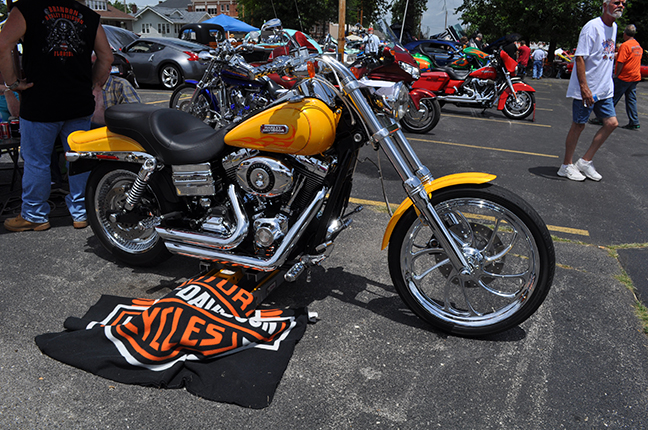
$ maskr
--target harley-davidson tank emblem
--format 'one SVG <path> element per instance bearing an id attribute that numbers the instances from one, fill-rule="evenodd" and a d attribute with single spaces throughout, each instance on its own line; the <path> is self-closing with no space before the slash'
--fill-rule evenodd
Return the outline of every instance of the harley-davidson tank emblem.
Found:
<path id="1" fill-rule="evenodd" d="M 289 130 L 289 126 L 287 125 L 273 124 L 262 124 L 260 130 L 262 134 L 288 134 Z"/>

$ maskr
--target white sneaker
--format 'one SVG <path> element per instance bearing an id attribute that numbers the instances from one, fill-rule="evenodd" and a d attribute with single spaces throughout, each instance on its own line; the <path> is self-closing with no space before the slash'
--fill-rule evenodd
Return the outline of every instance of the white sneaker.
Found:
<path id="1" fill-rule="evenodd" d="M 596 170 L 593 165 L 592 161 L 587 162 L 581 158 L 576 162 L 575 167 L 579 170 L 588 178 L 595 181 L 601 181 L 602 177 Z"/>
<path id="2" fill-rule="evenodd" d="M 573 164 L 566 165 L 564 163 L 557 172 L 558 176 L 565 177 L 571 180 L 578 181 L 583 181 L 587 178 L 582 174 L 581 174 L 578 168 Z"/>

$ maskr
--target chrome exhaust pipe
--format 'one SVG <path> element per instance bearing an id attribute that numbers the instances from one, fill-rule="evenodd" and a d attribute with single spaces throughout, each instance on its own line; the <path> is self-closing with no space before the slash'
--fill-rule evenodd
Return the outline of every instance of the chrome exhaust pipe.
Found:
<path id="1" fill-rule="evenodd" d="M 211 248 L 226 250 L 235 248 L 243 241 L 247 234 L 249 229 L 249 222 L 240 204 L 233 184 L 228 187 L 228 196 L 232 204 L 233 211 L 236 219 L 236 228 L 230 235 L 226 236 L 214 234 L 190 231 L 160 227 L 156 227 L 156 231 L 160 237 L 167 243 L 172 242 L 177 242 Z"/>
<path id="2" fill-rule="evenodd" d="M 206 260 L 228 264 L 238 265 L 262 271 L 271 271 L 275 270 L 284 264 L 291 251 L 321 207 L 328 192 L 328 188 L 326 187 L 319 191 L 309 206 L 305 209 L 292 227 L 287 233 L 278 249 L 269 259 L 235 254 L 230 251 L 220 250 L 208 247 L 201 246 L 198 240 L 180 242 L 169 241 L 165 241 L 165 245 L 171 253 Z M 196 239 L 201 234 L 195 234 L 191 239 Z"/>

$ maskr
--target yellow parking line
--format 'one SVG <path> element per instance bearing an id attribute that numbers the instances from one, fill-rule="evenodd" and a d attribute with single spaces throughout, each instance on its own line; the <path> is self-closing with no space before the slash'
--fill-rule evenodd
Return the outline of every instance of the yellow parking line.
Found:
<path id="1" fill-rule="evenodd" d="M 156 101 L 148 102 L 145 104 L 153 104 L 166 103 L 170 102 L 167 100 L 159 100 L 161 101 Z"/>
<path id="2" fill-rule="evenodd" d="M 589 231 L 587 230 L 549 225 L 547 225 L 548 230 L 553 232 L 557 232 L 589 237 L 590 235 Z M 385 208 L 386 206 L 385 202 L 354 198 L 350 198 L 349 201 L 352 203 L 378 207 Z M 397 204 L 390 204 L 390 205 L 394 211 L 399 205 Z M 482 217 L 485 218 L 491 218 L 489 217 Z"/>
<path id="3" fill-rule="evenodd" d="M 559 156 L 554 155 L 537 153 L 507 149 L 488 147 L 474 145 L 455 143 L 439 141 L 409 137 L 408 136 L 408 140 L 413 141 L 419 141 L 423 142 L 436 143 L 444 145 L 456 146 L 495 151 L 514 153 L 527 155 L 531 155 L 550 158 L 559 158 Z"/>
<path id="4" fill-rule="evenodd" d="M 355 198 L 350 198 L 349 200 L 351 203 L 365 205 L 374 206 L 384 208 L 386 208 L 386 203 L 382 201 L 377 201 Z M 392 203 L 391 202 L 390 206 L 392 210 L 396 210 L 400 204 Z"/>
<path id="5" fill-rule="evenodd" d="M 547 225 L 548 230 L 571 234 L 576 235 L 587 236 L 589 237 L 590 235 L 588 230 L 577 229 L 557 226 Z"/>
<path id="6" fill-rule="evenodd" d="M 536 108 L 536 110 L 547 111 L 553 111 L 553 109 L 545 108 Z"/>
<path id="7" fill-rule="evenodd" d="M 444 113 L 443 112 L 442 117 L 450 117 L 466 119 L 480 120 L 482 121 L 497 122 L 509 124 L 522 125 L 541 127 L 551 128 L 551 125 L 539 124 L 527 122 L 520 122 L 508 120 L 500 120 L 488 118 L 480 118 L 472 116 L 462 115 L 455 115 Z"/>

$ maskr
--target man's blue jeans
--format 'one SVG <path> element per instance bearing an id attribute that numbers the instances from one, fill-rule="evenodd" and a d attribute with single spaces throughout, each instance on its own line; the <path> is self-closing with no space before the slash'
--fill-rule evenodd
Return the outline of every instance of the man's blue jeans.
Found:
<path id="1" fill-rule="evenodd" d="M 90 116 L 72 120 L 57 122 L 34 122 L 20 118 L 21 146 L 21 155 L 24 161 L 24 172 L 22 182 L 22 205 L 21 216 L 28 221 L 38 223 L 48 222 L 50 207 L 47 201 L 50 195 L 51 185 L 51 177 L 50 170 L 51 156 L 55 143 L 56 137 L 59 135 L 66 151 L 70 149 L 67 140 L 68 135 L 77 130 L 90 130 Z M 66 197 L 66 203 L 74 221 L 86 220 L 85 199 L 85 187 L 89 172 L 77 175 L 72 175 L 68 177 L 70 192 Z"/>
<path id="2" fill-rule="evenodd" d="M 636 88 L 637 82 L 626 82 L 614 77 L 614 95 L 613 100 L 615 107 L 623 95 L 625 95 L 625 102 L 626 112 L 628 116 L 630 125 L 639 125 L 639 121 L 638 116 L 636 100 Z"/>
<path id="3" fill-rule="evenodd" d="M 533 67 L 533 77 L 534 79 L 538 79 L 542 77 L 543 71 L 543 60 L 538 61 L 534 60 Z"/>

